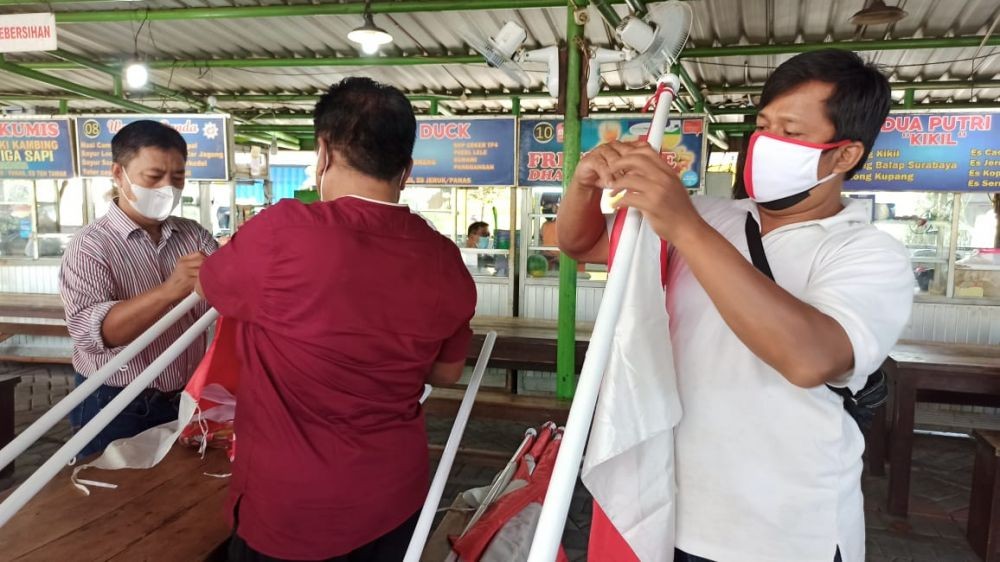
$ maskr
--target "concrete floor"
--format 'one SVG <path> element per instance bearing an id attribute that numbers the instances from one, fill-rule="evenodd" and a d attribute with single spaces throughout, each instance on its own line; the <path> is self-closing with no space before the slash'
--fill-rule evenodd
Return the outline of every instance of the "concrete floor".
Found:
<path id="1" fill-rule="evenodd" d="M 914 448 L 911 511 L 909 518 L 891 517 L 885 513 L 887 479 L 865 476 L 863 483 L 866 499 L 867 548 L 869 562 L 978 561 L 965 539 L 965 534 L 974 452 L 973 442 L 966 438 L 919 435 Z M 17 375 L 23 378 L 16 392 L 16 424 L 19 431 L 36 419 L 55 401 L 66 395 L 72 388 L 72 370 L 65 366 L 29 365 L 0 363 L 0 376 Z M 512 453 L 521 440 L 525 424 L 472 419 L 466 431 L 463 446 Z M 564 537 L 564 546 L 571 561 L 586 560 L 591 503 L 585 489 L 578 485 Z M 459 459 L 452 470 L 444 496 L 448 505 L 459 491 L 489 484 L 498 469 L 496 462 L 463 461 Z M 15 483 L 22 481 L 69 437 L 69 426 L 63 421 L 18 460 L 13 479 Z M 430 418 L 427 423 L 430 443 L 444 444 L 452 423 L 450 419 Z"/>

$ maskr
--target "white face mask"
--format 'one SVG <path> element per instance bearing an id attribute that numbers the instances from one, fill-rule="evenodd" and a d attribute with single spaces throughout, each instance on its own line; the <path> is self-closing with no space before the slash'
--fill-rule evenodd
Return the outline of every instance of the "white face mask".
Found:
<path id="1" fill-rule="evenodd" d="M 327 161 L 326 166 L 320 174 L 316 188 L 317 190 L 319 201 L 323 203 L 323 185 L 326 173 L 329 168 L 329 161 Z M 401 192 L 405 188 L 406 182 L 409 176 L 409 168 L 402 176 L 399 183 L 399 188 Z M 317 169 L 319 169 L 319 162 L 317 159 Z M 329 155 L 326 156 L 329 160 Z"/>
<path id="2" fill-rule="evenodd" d="M 155 188 L 142 187 L 133 182 L 123 168 L 123 175 L 129 183 L 135 200 L 129 200 L 134 209 L 148 219 L 160 222 L 164 221 L 178 205 L 181 200 L 182 190 L 171 186 Z"/>
<path id="3" fill-rule="evenodd" d="M 763 132 L 756 132 L 751 136 L 744 174 L 744 182 L 748 196 L 757 203 L 767 203 L 777 201 L 807 192 L 817 186 L 839 175 L 834 173 L 822 178 L 818 178 L 818 166 L 823 152 L 849 144 L 847 140 L 835 143 L 819 144 L 789 139 Z"/>

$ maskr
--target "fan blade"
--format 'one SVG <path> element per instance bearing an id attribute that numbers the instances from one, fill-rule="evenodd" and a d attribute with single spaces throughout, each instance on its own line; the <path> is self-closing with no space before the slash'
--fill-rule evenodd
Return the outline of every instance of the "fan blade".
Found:
<path id="1" fill-rule="evenodd" d="M 619 71 L 626 86 L 630 88 L 640 88 L 658 79 L 662 74 L 666 73 L 677 60 L 687 40 L 693 19 L 690 4 L 683 2 L 672 1 L 659 4 L 650 5 L 645 21 L 654 28 L 654 34 L 647 47 L 635 57 L 619 65 Z"/>
<path id="2" fill-rule="evenodd" d="M 465 30 L 459 33 L 468 45 L 483 56 L 489 66 L 496 68 L 504 72 L 510 79 L 515 81 L 523 87 L 530 87 L 532 83 L 530 76 L 511 58 L 507 56 L 496 47 L 491 40 Z"/>

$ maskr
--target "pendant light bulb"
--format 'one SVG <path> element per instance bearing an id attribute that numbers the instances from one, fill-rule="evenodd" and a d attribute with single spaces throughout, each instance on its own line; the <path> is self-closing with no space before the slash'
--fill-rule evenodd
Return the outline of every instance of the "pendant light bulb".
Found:
<path id="1" fill-rule="evenodd" d="M 124 71 L 124 76 L 127 87 L 132 90 L 137 90 L 146 86 L 149 79 L 149 74 L 147 66 L 143 62 L 134 61 L 126 64 Z"/>
<path id="2" fill-rule="evenodd" d="M 366 9 L 364 16 L 364 24 L 360 27 L 353 30 L 348 34 L 347 38 L 351 41 L 359 44 L 363 53 L 370 55 L 377 53 L 381 45 L 392 43 L 393 37 L 386 31 L 380 28 L 374 24 L 373 17 L 370 11 Z"/>

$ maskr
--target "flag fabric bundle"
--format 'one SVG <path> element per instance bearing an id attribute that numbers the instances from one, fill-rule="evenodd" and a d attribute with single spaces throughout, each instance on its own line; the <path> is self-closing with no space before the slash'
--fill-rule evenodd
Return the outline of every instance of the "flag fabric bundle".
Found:
<path id="1" fill-rule="evenodd" d="M 594 498 L 594 510 L 588 554 L 588 559 L 612 562 L 667 562 L 673 559 L 675 528 L 676 494 L 673 429 L 680 420 L 681 410 L 674 369 L 665 293 L 667 246 L 644 221 L 639 234 L 628 278 L 621 315 L 615 329 L 611 355 L 601 388 L 581 473 L 582 481 Z M 611 254 L 609 261 L 613 260 L 625 216 L 624 209 L 616 215 L 611 231 Z"/>

